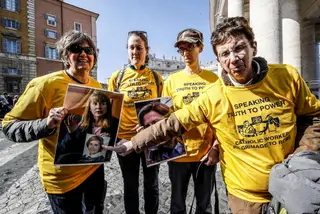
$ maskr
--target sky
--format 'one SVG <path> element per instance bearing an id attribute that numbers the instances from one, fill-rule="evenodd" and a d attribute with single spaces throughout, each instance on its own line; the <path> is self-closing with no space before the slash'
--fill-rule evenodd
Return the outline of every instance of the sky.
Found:
<path id="1" fill-rule="evenodd" d="M 156 58 L 161 58 L 172 59 L 173 56 L 180 57 L 174 46 L 178 33 L 185 28 L 194 28 L 202 32 L 204 36 L 204 50 L 200 56 L 201 65 L 211 61 L 215 61 L 215 56 L 210 45 L 209 1 L 210 0 L 64 0 L 68 3 L 84 9 L 92 11 L 99 14 L 97 22 L 97 45 L 100 50 L 98 60 L 98 78 L 99 82 L 106 83 L 106 78 L 111 76 L 111 74 L 117 70 L 122 68 L 124 64 L 128 62 L 127 50 L 126 49 L 127 35 L 128 31 L 137 30 L 142 30 L 148 32 L 148 40 L 150 48 L 149 53 L 156 54 Z"/>

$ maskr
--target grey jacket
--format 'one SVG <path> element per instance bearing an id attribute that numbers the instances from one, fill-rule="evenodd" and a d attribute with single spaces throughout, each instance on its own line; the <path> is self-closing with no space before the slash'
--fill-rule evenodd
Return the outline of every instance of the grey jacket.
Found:
<path id="1" fill-rule="evenodd" d="M 306 150 L 297 153 L 287 158 L 283 163 L 275 165 L 271 170 L 269 181 L 269 191 L 275 199 L 283 205 L 289 214 L 316 213 L 320 213 L 320 152 Z"/>
<path id="2" fill-rule="evenodd" d="M 48 129 L 47 126 L 47 118 L 43 118 L 45 119 L 39 119 L 27 121 L 22 121 L 16 120 L 10 123 L 3 127 L 3 132 L 9 140 L 16 142 L 29 142 L 50 136 L 54 134 L 56 130 L 56 128 L 52 129 Z"/>

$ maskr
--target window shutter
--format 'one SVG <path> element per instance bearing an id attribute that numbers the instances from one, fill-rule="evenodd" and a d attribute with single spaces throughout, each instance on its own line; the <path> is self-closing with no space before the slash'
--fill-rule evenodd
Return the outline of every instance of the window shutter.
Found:
<path id="1" fill-rule="evenodd" d="M 48 31 L 49 30 L 45 29 L 45 36 L 49 37 L 48 36 Z"/>
<path id="2" fill-rule="evenodd" d="M 16 21 L 16 25 L 17 29 L 20 29 L 20 22 L 18 21 Z"/>
<path id="3" fill-rule="evenodd" d="M 45 14 L 45 18 L 47 21 L 48 17 L 48 14 L 46 12 Z"/>
<path id="4" fill-rule="evenodd" d="M 20 9 L 20 0 L 17 0 L 15 1 L 16 11 L 18 11 L 19 13 Z"/>
<path id="5" fill-rule="evenodd" d="M 7 39 L 5 38 L 3 38 L 2 49 L 3 47 L 3 52 L 8 52 L 7 49 Z"/>
<path id="6" fill-rule="evenodd" d="M 0 1 L 1 6 L 0 4 L 1 8 L 6 8 L 6 0 L 0 0 Z"/>
<path id="7" fill-rule="evenodd" d="M 49 56 L 49 50 L 48 46 L 45 46 L 45 58 L 48 58 Z"/>
<path id="8" fill-rule="evenodd" d="M 6 18 L 2 18 L 2 26 L 5 27 L 6 27 L 7 21 L 7 19 Z"/>
<path id="9" fill-rule="evenodd" d="M 17 54 L 21 54 L 21 41 L 17 40 L 16 39 L 17 47 Z"/>

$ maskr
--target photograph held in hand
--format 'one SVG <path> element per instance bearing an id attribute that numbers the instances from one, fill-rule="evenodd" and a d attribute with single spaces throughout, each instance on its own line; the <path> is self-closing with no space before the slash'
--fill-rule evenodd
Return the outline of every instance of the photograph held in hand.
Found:
<path id="1" fill-rule="evenodd" d="M 166 117 L 172 113 L 173 106 L 171 97 L 163 97 L 159 98 L 135 102 L 136 112 L 140 128 L 146 128 L 156 123 Z M 186 156 L 186 150 L 182 137 L 172 136 L 170 139 L 159 144 L 151 147 L 145 150 L 146 163 L 148 167 L 172 160 L 180 158 Z M 124 144 L 127 149 L 133 146 L 129 142 Z"/>
<path id="2" fill-rule="evenodd" d="M 64 103 L 64 108 L 67 109 L 68 113 L 64 118 L 60 126 L 58 142 L 57 144 L 54 163 L 56 165 L 74 165 L 97 164 L 110 161 L 111 157 L 111 151 L 106 151 L 103 146 L 113 146 L 116 140 L 123 101 L 123 95 L 119 93 L 75 85 L 69 84 Z"/>

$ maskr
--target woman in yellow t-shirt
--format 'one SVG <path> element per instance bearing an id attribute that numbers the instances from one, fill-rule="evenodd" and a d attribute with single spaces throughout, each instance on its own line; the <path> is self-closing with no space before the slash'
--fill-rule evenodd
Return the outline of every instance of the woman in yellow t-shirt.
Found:
<path id="1" fill-rule="evenodd" d="M 109 81 L 108 90 L 113 91 L 118 91 L 124 94 L 124 103 L 122 111 L 121 121 L 118 134 L 118 145 L 130 140 L 136 133 L 135 128 L 138 123 L 138 121 L 134 104 L 135 101 L 157 98 L 161 94 L 163 82 L 162 77 L 157 73 L 150 70 L 146 65 L 148 61 L 148 53 L 149 49 L 148 44 L 147 33 L 142 31 L 132 31 L 128 33 L 127 48 L 130 65 L 126 68 L 113 73 Z M 140 161 L 142 161 L 144 181 L 144 186 L 145 212 L 148 214 L 156 214 L 158 210 L 159 200 L 158 175 L 159 171 L 159 166 L 146 167 L 144 152 L 140 154 L 133 153 L 125 157 L 118 155 L 118 158 L 123 177 L 124 187 L 124 201 L 126 213 L 139 213 L 139 173 Z"/>
<path id="2" fill-rule="evenodd" d="M 74 31 L 69 31 L 58 41 L 57 46 L 59 55 L 65 66 L 65 70 L 54 72 L 47 75 L 35 78 L 29 82 L 25 90 L 12 110 L 5 117 L 2 123 L 3 127 L 3 131 L 10 140 L 17 142 L 27 142 L 39 140 L 38 155 L 38 164 L 42 183 L 47 194 L 54 214 L 61 213 L 70 214 L 88 212 L 103 213 L 103 205 L 106 187 L 104 177 L 104 169 L 103 165 L 70 166 L 54 166 L 55 151 L 57 144 L 60 124 L 68 112 L 67 108 L 62 108 L 69 83 L 96 88 L 102 88 L 99 82 L 92 78 L 89 73 L 97 62 L 97 50 L 94 42 L 88 34 Z"/>

